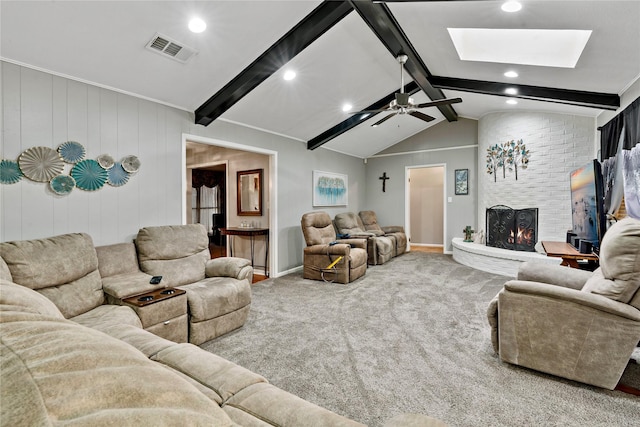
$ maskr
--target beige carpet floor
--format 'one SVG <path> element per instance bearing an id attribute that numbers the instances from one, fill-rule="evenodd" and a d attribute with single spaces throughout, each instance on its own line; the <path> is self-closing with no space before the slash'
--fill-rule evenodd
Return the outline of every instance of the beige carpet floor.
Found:
<path id="1" fill-rule="evenodd" d="M 422 413 L 442 420 L 451 426 L 640 426 L 640 398 L 620 392 L 605 390 L 503 363 L 493 352 L 486 315 L 488 303 L 502 287 L 505 278 L 459 265 L 448 255 L 412 252 L 396 258 L 384 265 L 369 268 L 364 277 L 348 285 L 332 284 L 302 279 L 300 272 L 254 284 L 251 313 L 245 327 L 203 345 L 206 349 L 263 375 L 273 384 L 326 408 L 371 426 L 381 426 L 384 421 L 400 413 Z M 622 379 L 628 384 L 640 387 L 640 365 L 630 363 Z"/>

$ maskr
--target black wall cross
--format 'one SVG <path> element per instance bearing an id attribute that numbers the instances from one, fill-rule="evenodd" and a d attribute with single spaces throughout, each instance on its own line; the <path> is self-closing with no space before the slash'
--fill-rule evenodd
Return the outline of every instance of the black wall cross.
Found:
<path id="1" fill-rule="evenodd" d="M 382 173 L 384 174 L 378 179 L 382 180 L 382 191 L 385 192 L 386 190 L 386 180 L 390 179 L 391 178 L 386 176 L 386 172 Z"/>

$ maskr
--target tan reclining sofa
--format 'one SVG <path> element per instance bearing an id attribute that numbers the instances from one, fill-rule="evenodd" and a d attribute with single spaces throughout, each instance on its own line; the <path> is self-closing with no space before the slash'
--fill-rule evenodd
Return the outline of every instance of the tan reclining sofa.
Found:
<path id="1" fill-rule="evenodd" d="M 35 240 L 0 243 L 0 425 L 19 426 L 71 425 L 76 426 L 116 425 L 121 426 L 363 426 L 358 423 L 302 399 L 272 385 L 263 377 L 189 343 L 178 343 L 158 335 L 186 338 L 185 332 L 177 333 L 174 325 L 164 330 L 163 314 L 169 317 L 168 324 L 186 325 L 187 319 L 174 312 L 187 309 L 187 293 L 170 296 L 170 304 L 163 306 L 163 300 L 156 302 L 163 310 L 146 310 L 128 302 L 128 289 L 137 296 L 166 290 L 165 283 L 154 285 L 148 283 L 152 275 L 137 270 L 135 246 L 131 243 L 103 246 L 96 251 L 88 234 L 76 233 Z M 427 416 L 408 414 L 394 417 L 386 426 L 443 426 Z M 229 280 L 238 266 L 231 259 L 229 263 L 207 265 L 198 275 L 211 276 L 216 270 Z M 253 274 L 242 267 L 244 278 L 232 280 L 245 280 Z M 168 280 L 166 284 L 179 284 Z"/>

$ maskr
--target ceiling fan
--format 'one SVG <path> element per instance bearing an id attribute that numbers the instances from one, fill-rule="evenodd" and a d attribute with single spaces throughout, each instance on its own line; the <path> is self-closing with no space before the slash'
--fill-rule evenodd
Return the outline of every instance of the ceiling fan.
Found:
<path id="1" fill-rule="evenodd" d="M 423 108 L 463 102 L 461 98 L 442 99 L 419 104 L 415 104 L 409 93 L 405 93 L 404 88 L 404 80 L 403 67 L 409 57 L 400 53 L 397 58 L 400 65 L 401 83 L 400 93 L 395 93 L 395 99 L 390 102 L 388 107 L 376 110 L 365 110 L 353 113 L 355 114 L 366 113 L 378 113 L 388 111 L 390 113 L 372 125 L 374 127 L 399 114 L 408 114 L 419 119 L 429 122 L 436 119 L 435 118 L 416 110 Z"/>

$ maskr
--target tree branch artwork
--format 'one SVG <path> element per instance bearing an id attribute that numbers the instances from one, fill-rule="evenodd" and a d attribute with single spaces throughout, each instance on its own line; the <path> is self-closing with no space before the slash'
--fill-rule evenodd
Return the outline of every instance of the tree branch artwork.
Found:
<path id="1" fill-rule="evenodd" d="M 528 164 L 529 156 L 529 150 L 527 150 L 525 145 L 521 139 L 517 141 L 512 140 L 506 143 L 505 144 L 504 151 L 506 155 L 506 162 L 510 171 L 514 169 L 515 175 L 515 179 L 518 180 L 518 164 L 520 164 L 522 169 L 526 169 Z"/>
<path id="2" fill-rule="evenodd" d="M 487 148 L 487 173 L 491 175 L 492 173 L 494 176 L 494 182 L 496 182 L 498 168 L 503 167 L 503 174 L 504 172 L 503 152 L 502 145 L 496 144 Z"/>
<path id="3" fill-rule="evenodd" d="M 494 176 L 494 182 L 496 182 L 498 170 L 501 168 L 503 173 L 503 178 L 506 178 L 506 170 L 514 171 L 516 180 L 518 179 L 518 168 L 523 169 L 527 169 L 529 158 L 529 153 L 522 139 L 516 141 L 512 140 L 502 144 L 496 144 L 487 148 L 487 173 Z"/>

